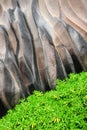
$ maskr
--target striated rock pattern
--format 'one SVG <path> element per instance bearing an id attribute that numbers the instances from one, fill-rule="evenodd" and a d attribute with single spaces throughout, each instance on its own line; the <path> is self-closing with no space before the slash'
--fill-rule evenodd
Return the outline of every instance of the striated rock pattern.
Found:
<path id="1" fill-rule="evenodd" d="M 87 71 L 87 5 L 87 0 L 0 0 L 0 100 L 4 105 L 7 109 L 14 107 L 15 104 L 17 104 L 20 98 L 24 98 L 32 93 L 34 89 L 42 91 L 50 90 L 55 88 L 55 78 L 63 79 L 72 72 L 74 73 L 78 73 L 82 71 Z"/>

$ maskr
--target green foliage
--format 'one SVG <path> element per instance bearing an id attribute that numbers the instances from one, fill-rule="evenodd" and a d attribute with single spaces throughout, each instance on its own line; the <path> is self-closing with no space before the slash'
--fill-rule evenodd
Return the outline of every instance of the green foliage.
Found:
<path id="1" fill-rule="evenodd" d="M 59 80 L 56 81 L 56 89 L 54 90 L 52 90 L 43 94 L 42 92 L 34 91 L 34 94 L 25 99 L 21 100 L 21 103 L 14 108 L 13 110 L 9 110 L 7 115 L 0 120 L 0 130 L 87 130 L 87 73 L 85 72 L 83 72 L 79 74 L 72 74 L 67 78 L 63 81 Z"/>

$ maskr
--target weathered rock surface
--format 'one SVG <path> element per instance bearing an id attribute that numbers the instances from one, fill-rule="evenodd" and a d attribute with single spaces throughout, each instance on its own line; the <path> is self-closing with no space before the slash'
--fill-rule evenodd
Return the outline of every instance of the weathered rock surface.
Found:
<path id="1" fill-rule="evenodd" d="M 1 0 L 0 3 L 0 102 L 8 109 L 14 107 L 18 103 L 20 98 L 24 98 L 32 93 L 33 90 L 37 90 L 44 91 L 56 88 L 55 87 L 55 79 L 57 78 L 64 79 L 68 74 L 72 73 L 77 73 L 82 71 L 87 71 L 87 5 L 86 7 L 87 1 L 85 0 L 75 0 L 77 1 L 71 0 Z"/>

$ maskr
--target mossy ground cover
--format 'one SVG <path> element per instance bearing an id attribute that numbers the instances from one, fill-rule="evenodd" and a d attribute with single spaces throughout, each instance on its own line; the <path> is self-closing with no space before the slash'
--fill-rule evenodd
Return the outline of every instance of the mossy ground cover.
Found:
<path id="1" fill-rule="evenodd" d="M 34 94 L 25 99 L 21 100 L 21 103 L 14 108 L 13 110 L 9 110 L 7 115 L 3 117 L 0 121 L 0 130 L 87 130 L 87 73 L 85 72 L 83 72 L 79 74 L 71 74 L 65 81 L 57 80 L 56 89 L 45 93 L 37 92 L 39 91 L 34 91 Z"/>

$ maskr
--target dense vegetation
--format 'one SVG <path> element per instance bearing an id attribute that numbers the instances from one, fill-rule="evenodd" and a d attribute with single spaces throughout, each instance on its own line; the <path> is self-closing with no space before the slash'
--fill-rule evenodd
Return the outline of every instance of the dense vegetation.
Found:
<path id="1" fill-rule="evenodd" d="M 42 92 L 34 91 L 34 94 L 33 94 L 26 99 L 21 100 L 21 103 L 14 108 L 13 110 L 9 110 L 7 115 L 3 117 L 0 121 L 0 130 L 87 130 L 87 73 L 85 72 L 83 72 L 79 74 L 70 74 L 70 76 L 63 81 L 59 80 L 57 80 L 56 90 L 52 90 L 43 94 Z"/>

